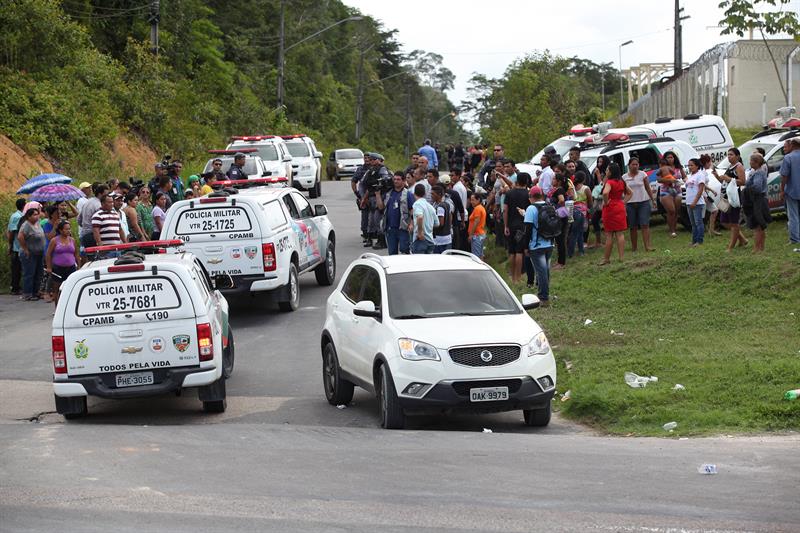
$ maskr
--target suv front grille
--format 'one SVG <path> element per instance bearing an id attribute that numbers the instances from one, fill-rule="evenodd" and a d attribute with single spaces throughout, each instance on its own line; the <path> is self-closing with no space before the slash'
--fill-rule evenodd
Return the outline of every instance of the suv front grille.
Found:
<path id="1" fill-rule="evenodd" d="M 452 387 L 459 396 L 468 396 L 471 388 L 500 387 L 508 387 L 509 394 L 517 393 L 521 386 L 521 379 L 514 379 L 488 380 L 466 381 L 458 381 L 452 383 Z"/>
<path id="2" fill-rule="evenodd" d="M 477 346 L 453 348 L 449 350 L 450 357 L 454 363 L 463 365 L 476 367 L 497 366 L 504 365 L 519 359 L 520 353 L 520 346 L 516 345 L 502 345 L 498 346 Z M 491 360 L 485 361 L 481 358 L 481 354 L 485 351 L 491 352 Z"/>

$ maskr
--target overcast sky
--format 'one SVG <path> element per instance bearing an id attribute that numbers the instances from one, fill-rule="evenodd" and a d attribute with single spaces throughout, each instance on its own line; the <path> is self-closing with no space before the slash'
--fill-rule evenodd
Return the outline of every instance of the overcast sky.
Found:
<path id="1" fill-rule="evenodd" d="M 620 43 L 630 39 L 635 42 L 622 49 L 622 69 L 642 63 L 673 62 L 673 1 L 669 0 L 471 0 L 344 0 L 344 2 L 381 21 L 387 29 L 398 29 L 396 37 L 407 52 L 417 48 L 441 54 L 444 58 L 444 65 L 456 74 L 455 89 L 448 94 L 456 105 L 465 97 L 468 83 L 473 71 L 499 78 L 513 60 L 533 51 L 548 49 L 554 53 L 568 57 L 575 55 L 598 62 L 611 62 L 618 68 Z M 720 29 L 715 27 L 722 16 L 718 0 L 682 0 L 681 4 L 691 18 L 683 22 L 683 60 L 690 63 L 716 44 L 738 38 L 734 36 L 720 36 Z M 792 0 L 788 8 L 800 12 L 800 0 Z"/>

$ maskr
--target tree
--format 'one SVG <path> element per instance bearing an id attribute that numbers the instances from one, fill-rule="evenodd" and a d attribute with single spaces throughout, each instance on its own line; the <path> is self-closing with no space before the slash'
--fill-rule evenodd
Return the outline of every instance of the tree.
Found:
<path id="1" fill-rule="evenodd" d="M 783 7 L 790 4 L 792 0 L 723 0 L 718 6 L 724 10 L 725 17 L 718 24 L 724 28 L 721 33 L 725 35 L 734 34 L 742 38 L 746 32 L 757 28 L 774 65 L 777 78 L 785 99 L 788 97 L 786 89 L 781 79 L 779 68 L 765 35 L 787 33 L 794 36 L 795 40 L 800 41 L 800 21 L 796 12 L 792 10 L 783 11 Z M 758 12 L 756 8 L 759 4 L 767 4 L 774 7 L 780 4 L 781 8 L 777 11 Z"/>

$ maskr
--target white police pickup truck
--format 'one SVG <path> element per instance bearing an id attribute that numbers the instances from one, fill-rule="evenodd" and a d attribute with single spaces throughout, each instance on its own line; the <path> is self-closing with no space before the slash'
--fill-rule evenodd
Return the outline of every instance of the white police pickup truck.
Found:
<path id="1" fill-rule="evenodd" d="M 88 248 L 87 254 L 122 253 L 118 258 L 92 261 L 68 277 L 61 287 L 61 296 L 52 323 L 52 344 L 53 380 L 56 410 L 69 419 L 87 414 L 87 395 L 118 399 L 159 395 L 196 387 L 205 412 L 223 412 L 226 407 L 225 381 L 232 373 L 234 362 L 233 335 L 228 323 L 228 305 L 199 261 L 190 253 L 161 254 L 165 247 L 183 245 L 180 241 L 149 241 L 136 243 Z M 148 256 L 138 252 L 156 252 Z"/>
<path id="2" fill-rule="evenodd" d="M 335 233 L 324 205 L 311 206 L 306 198 L 294 188 L 273 188 L 270 180 L 251 179 L 223 182 L 219 185 L 226 188 L 201 198 L 176 202 L 168 211 L 161 234 L 162 238 L 183 240 L 184 248 L 198 257 L 212 277 L 222 274 L 230 276 L 234 285 L 225 291 L 225 294 L 266 292 L 283 311 L 295 311 L 299 306 L 299 275 L 313 271 L 320 286 L 334 283 L 336 271 Z"/>

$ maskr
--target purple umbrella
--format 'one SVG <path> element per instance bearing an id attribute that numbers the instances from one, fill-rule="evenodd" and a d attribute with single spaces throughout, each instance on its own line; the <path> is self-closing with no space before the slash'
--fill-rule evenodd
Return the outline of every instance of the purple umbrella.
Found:
<path id="1" fill-rule="evenodd" d="M 42 186 L 54 184 L 66 184 L 71 183 L 72 179 L 64 175 L 56 173 L 47 173 L 45 174 L 41 174 L 25 182 L 18 190 L 16 194 L 30 194 Z"/>
<path id="2" fill-rule="evenodd" d="M 73 200 L 86 197 L 84 193 L 79 189 L 69 184 L 54 184 L 43 186 L 37 189 L 30 195 L 29 200 L 33 200 L 41 202 L 55 202 Z"/>

